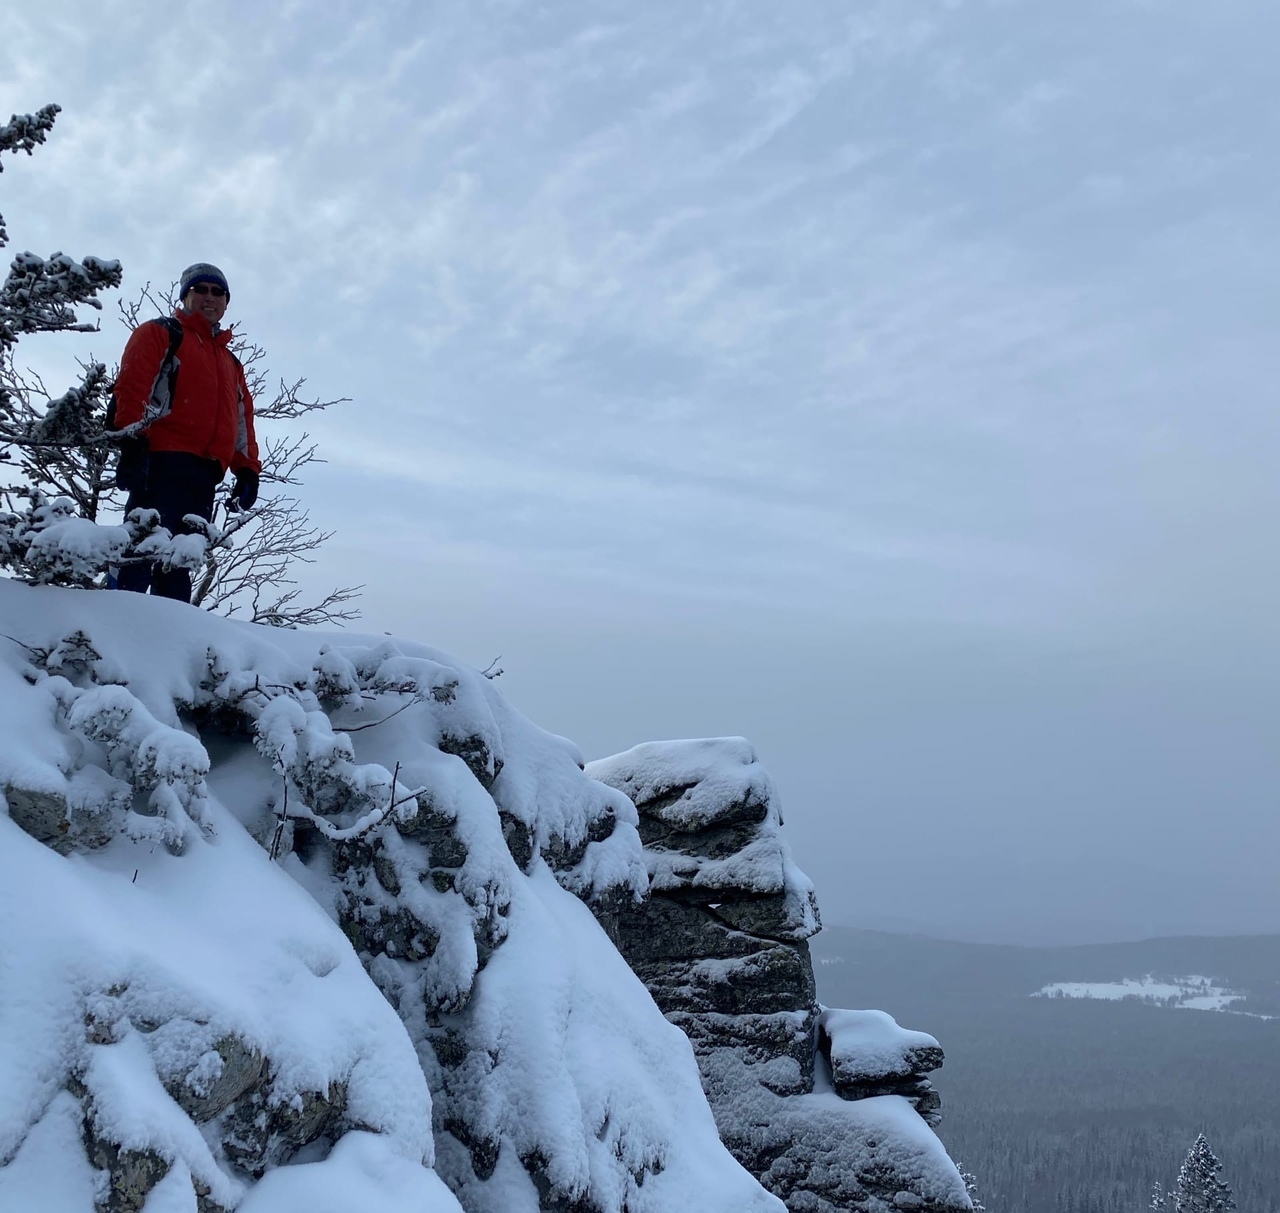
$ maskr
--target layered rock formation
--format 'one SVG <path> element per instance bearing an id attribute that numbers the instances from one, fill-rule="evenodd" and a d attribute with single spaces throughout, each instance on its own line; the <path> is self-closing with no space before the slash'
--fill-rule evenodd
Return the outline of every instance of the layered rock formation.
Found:
<path id="1" fill-rule="evenodd" d="M 901 1029 L 883 1012 L 822 1010 L 818 1005 L 807 940 L 821 928 L 812 886 L 790 859 L 772 783 L 744 739 L 649 743 L 587 767 L 589 775 L 625 793 L 637 807 L 651 894 L 607 923 L 614 939 L 668 1018 L 687 1032 L 723 1139 L 735 1156 L 795 1213 L 901 1209 L 964 1210 L 970 1206 L 963 1182 L 929 1126 L 937 1123 L 939 1101 L 925 1074 L 941 1065 L 942 1053 L 933 1037 Z"/>

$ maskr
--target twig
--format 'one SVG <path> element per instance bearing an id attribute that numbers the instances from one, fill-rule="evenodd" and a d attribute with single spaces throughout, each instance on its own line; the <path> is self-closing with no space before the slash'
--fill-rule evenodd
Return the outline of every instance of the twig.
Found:
<path id="1" fill-rule="evenodd" d="M 44 651 L 33 646 L 29 645 L 6 633 L 0 633 L 3 638 L 8 639 L 21 647 L 34 656 L 43 657 L 49 655 Z"/>
<path id="2" fill-rule="evenodd" d="M 283 792 L 281 807 L 278 813 L 278 823 L 269 852 L 269 856 L 272 862 L 277 860 L 282 839 L 283 830 L 288 818 L 288 778 L 287 773 L 282 772 Z"/>
<path id="3" fill-rule="evenodd" d="M 386 806 L 374 810 L 348 827 L 337 827 L 305 805 L 300 810 L 287 815 L 292 819 L 309 821 L 325 837 L 333 841 L 348 841 L 362 836 L 378 826 L 392 813 L 401 806 L 415 801 L 424 789 L 417 789 L 398 799 L 395 795 L 400 767 L 397 762 L 393 776 L 389 801 Z M 279 829 L 283 830 L 283 820 Z"/>
<path id="4" fill-rule="evenodd" d="M 369 722 L 356 726 L 339 728 L 338 731 L 347 734 L 364 730 L 383 724 L 421 701 L 417 695 L 380 720 Z"/>

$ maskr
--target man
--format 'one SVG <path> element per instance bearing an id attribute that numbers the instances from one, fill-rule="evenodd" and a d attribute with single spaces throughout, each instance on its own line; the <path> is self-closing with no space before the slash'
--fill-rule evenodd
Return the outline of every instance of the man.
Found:
<path id="1" fill-rule="evenodd" d="M 182 271 L 175 319 L 145 322 L 134 331 L 126 345 L 114 391 L 115 407 L 114 428 L 121 429 L 143 420 L 146 428 L 122 441 L 116 483 L 129 492 L 125 513 L 139 507 L 158 510 L 162 525 L 175 535 L 190 532 L 183 519 L 191 513 L 211 521 L 216 490 L 229 468 L 236 474 L 231 494 L 232 505 L 246 510 L 256 502 L 261 468 L 253 425 L 253 404 L 241 364 L 228 347 L 233 333 L 220 325 L 231 299 L 227 279 L 215 265 L 199 262 Z M 190 572 L 143 563 L 124 566 L 117 580 L 118 588 L 189 601 L 192 590 Z"/>

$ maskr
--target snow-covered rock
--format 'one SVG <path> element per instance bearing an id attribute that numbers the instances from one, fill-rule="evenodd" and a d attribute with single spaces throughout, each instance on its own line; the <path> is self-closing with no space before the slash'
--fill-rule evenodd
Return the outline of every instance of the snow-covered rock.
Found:
<path id="1" fill-rule="evenodd" d="M 467 1213 L 777 1211 L 782 1207 L 721 1145 L 688 1039 L 665 1019 L 600 927 L 646 896 L 649 876 L 631 800 L 583 773 L 577 749 L 520 718 L 487 679 L 432 648 L 384 638 L 261 629 L 146 596 L 0 584 L 0 1155 L 0 1208 L 60 1213 L 279 1213 L 465 1209 Z M 782 885 L 758 888 L 772 915 L 802 931 L 807 909 L 790 901 L 784 863 Z"/>
<path id="2" fill-rule="evenodd" d="M 807 940 L 821 928 L 813 886 L 791 860 L 772 783 L 748 741 L 729 738 L 649 743 L 587 766 L 588 774 L 626 793 L 637 807 L 652 895 L 606 920 L 617 943 L 669 1018 L 690 1036 L 722 1138 L 737 1158 L 795 1213 L 828 1213 L 853 1208 L 881 1213 L 894 1209 L 968 1210 L 971 1203 L 960 1175 L 932 1130 L 941 1103 L 924 1074 L 942 1064 L 942 1051 L 933 1037 L 901 1029 L 883 1012 L 823 1010 L 818 1004 Z"/>
<path id="3" fill-rule="evenodd" d="M 854 1100 L 883 1095 L 903 1095 L 932 1127 L 941 1122 L 941 1100 L 926 1075 L 942 1066 L 945 1056 L 936 1039 L 925 1033 L 903 1029 L 885 1011 L 826 1009 L 819 1019 L 819 1048 L 829 1066 L 833 1088 L 844 1099 Z"/>

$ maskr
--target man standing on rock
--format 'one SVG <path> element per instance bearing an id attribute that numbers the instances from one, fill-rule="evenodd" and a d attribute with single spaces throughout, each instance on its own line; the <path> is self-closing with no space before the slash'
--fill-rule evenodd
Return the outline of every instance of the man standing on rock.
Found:
<path id="1" fill-rule="evenodd" d="M 183 520 L 191 513 L 211 521 L 216 490 L 229 468 L 236 474 L 230 500 L 233 506 L 248 510 L 257 499 L 261 467 L 254 430 L 252 399 L 241 364 L 229 348 L 233 333 L 220 325 L 231 298 L 226 278 L 215 265 L 198 262 L 182 272 L 175 316 L 145 322 L 134 331 L 126 345 L 114 391 L 114 430 L 145 421 L 145 429 L 122 440 L 116 484 L 129 492 L 125 513 L 140 507 L 159 511 L 161 524 L 175 536 L 191 531 Z M 189 571 L 140 562 L 123 567 L 118 578 L 118 588 L 189 601 L 193 590 Z"/>

